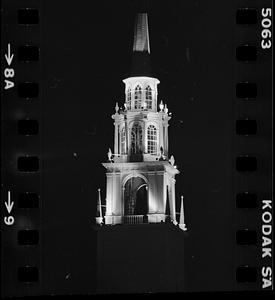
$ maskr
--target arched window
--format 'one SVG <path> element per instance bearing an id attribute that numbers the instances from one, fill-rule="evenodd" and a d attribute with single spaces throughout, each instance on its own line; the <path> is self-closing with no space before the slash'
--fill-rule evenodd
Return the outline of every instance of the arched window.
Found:
<path id="1" fill-rule="evenodd" d="M 142 94 L 142 90 L 140 85 L 137 85 L 135 89 L 134 100 L 134 109 L 141 109 L 141 104 Z"/>
<path id="2" fill-rule="evenodd" d="M 150 154 L 157 154 L 157 130 L 155 126 L 153 125 L 149 125 L 147 129 L 147 152 Z"/>
<path id="3" fill-rule="evenodd" d="M 137 123 L 135 123 L 132 128 L 131 133 L 131 154 L 137 154 L 142 153 L 142 129 L 141 124 Z"/>
<path id="4" fill-rule="evenodd" d="M 122 154 L 126 154 L 126 138 L 125 131 L 125 127 L 123 127 L 120 134 L 120 153 Z"/>
<path id="5" fill-rule="evenodd" d="M 147 109 L 152 109 L 152 90 L 150 86 L 148 85 L 146 88 L 145 93 L 146 105 Z"/>
<path id="6" fill-rule="evenodd" d="M 142 218 L 141 220 L 135 220 L 131 219 L 132 218 L 127 218 L 127 216 L 132 215 L 147 215 L 148 211 L 148 198 L 147 185 L 144 179 L 140 177 L 136 176 L 138 177 L 132 177 L 128 179 L 124 185 L 124 216 L 126 217 L 124 220 L 125 224 L 129 222 L 130 224 L 132 220 L 134 221 L 134 223 L 139 222 L 143 223 L 146 218 Z"/>
<path id="7" fill-rule="evenodd" d="M 131 90 L 129 87 L 127 91 L 127 96 L 126 100 L 127 108 L 130 109 L 131 109 Z"/>

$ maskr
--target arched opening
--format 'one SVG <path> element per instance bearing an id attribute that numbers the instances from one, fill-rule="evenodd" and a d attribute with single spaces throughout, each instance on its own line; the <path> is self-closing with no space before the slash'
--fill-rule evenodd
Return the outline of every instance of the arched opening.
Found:
<path id="1" fill-rule="evenodd" d="M 150 86 L 148 85 L 145 90 L 146 107 L 148 109 L 152 109 L 152 90 Z"/>
<path id="2" fill-rule="evenodd" d="M 127 91 L 127 98 L 126 99 L 127 109 L 131 109 L 131 91 L 130 86 Z"/>
<path id="3" fill-rule="evenodd" d="M 142 92 L 141 86 L 139 85 L 137 85 L 135 89 L 134 96 L 134 109 L 141 109 Z"/>
<path id="4" fill-rule="evenodd" d="M 140 215 L 142 220 L 144 215 L 147 215 L 148 211 L 148 200 L 147 185 L 144 179 L 140 177 L 132 177 L 128 179 L 124 185 L 124 215 L 127 216 Z"/>

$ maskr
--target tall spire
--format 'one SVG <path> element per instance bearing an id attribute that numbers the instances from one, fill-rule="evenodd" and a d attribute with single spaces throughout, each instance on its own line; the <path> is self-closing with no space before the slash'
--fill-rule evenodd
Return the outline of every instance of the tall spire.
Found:
<path id="1" fill-rule="evenodd" d="M 149 53 L 150 55 L 149 35 L 148 24 L 148 20 L 147 13 L 138 13 L 136 17 L 136 22 L 134 32 L 134 38 L 133 51 L 142 52 L 144 51 Z"/>
<path id="2" fill-rule="evenodd" d="M 149 33 L 148 20 L 147 13 L 138 13 L 136 16 L 134 31 L 133 55 L 132 67 L 131 72 L 131 76 L 151 76 L 150 57 L 150 52 Z"/>

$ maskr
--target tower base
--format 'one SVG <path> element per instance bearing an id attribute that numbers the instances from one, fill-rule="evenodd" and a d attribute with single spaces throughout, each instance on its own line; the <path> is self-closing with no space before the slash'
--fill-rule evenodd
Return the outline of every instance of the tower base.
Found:
<path id="1" fill-rule="evenodd" d="M 97 236 L 97 293 L 135 293 L 158 292 L 175 292 L 184 291 L 184 236 L 187 234 L 173 224 L 161 223 L 157 224 L 120 225 L 110 226 L 96 226 Z"/>

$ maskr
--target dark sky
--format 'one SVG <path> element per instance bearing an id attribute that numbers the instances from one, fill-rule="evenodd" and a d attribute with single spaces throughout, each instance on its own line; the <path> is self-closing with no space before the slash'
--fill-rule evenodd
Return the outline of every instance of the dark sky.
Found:
<path id="1" fill-rule="evenodd" d="M 245 67 L 235 60 L 235 46 L 245 39 L 258 43 L 259 35 L 242 28 L 238 29 L 235 23 L 235 11 L 237 7 L 248 3 L 255 8 L 257 1 L 235 1 L 173 0 L 168 1 L 147 1 L 152 67 L 154 76 L 160 80 L 158 100 L 164 100 L 172 114 L 169 129 L 170 154 L 175 156 L 176 164 L 181 172 L 177 177 L 176 192 L 178 203 L 181 195 L 185 195 L 186 224 L 189 230 L 187 239 L 184 271 L 187 279 L 187 290 L 228 290 L 241 288 L 235 282 L 235 267 L 245 254 L 245 249 L 240 251 L 235 244 L 235 228 L 244 219 L 235 208 L 235 191 L 254 188 L 262 179 L 253 174 L 249 181 L 235 174 L 234 155 L 248 152 L 256 153 L 265 143 L 260 136 L 248 141 L 257 145 L 253 150 L 234 134 L 234 119 L 238 117 L 253 116 L 260 112 L 265 114 L 257 102 L 246 107 L 235 99 L 235 82 L 244 79 L 259 80 L 258 69 L 252 64 Z M 95 282 L 95 240 L 92 226 L 96 205 L 98 186 L 103 190 L 101 197 L 105 198 L 105 170 L 101 164 L 106 161 L 108 148 L 113 148 L 113 123 L 112 116 L 116 101 L 122 106 L 124 102 L 124 85 L 121 81 L 127 77 L 130 67 L 133 36 L 134 16 L 140 6 L 139 1 L 83 1 L 48 1 L 41 1 L 41 26 L 40 32 L 42 92 L 40 102 L 43 168 L 41 173 L 42 231 L 42 285 L 44 293 L 88 293 L 93 291 Z M 254 213 L 245 219 L 248 228 L 258 215 Z M 248 261 L 253 261 L 258 252 L 256 248 Z M 21 41 L 30 42 L 23 35 Z"/>

